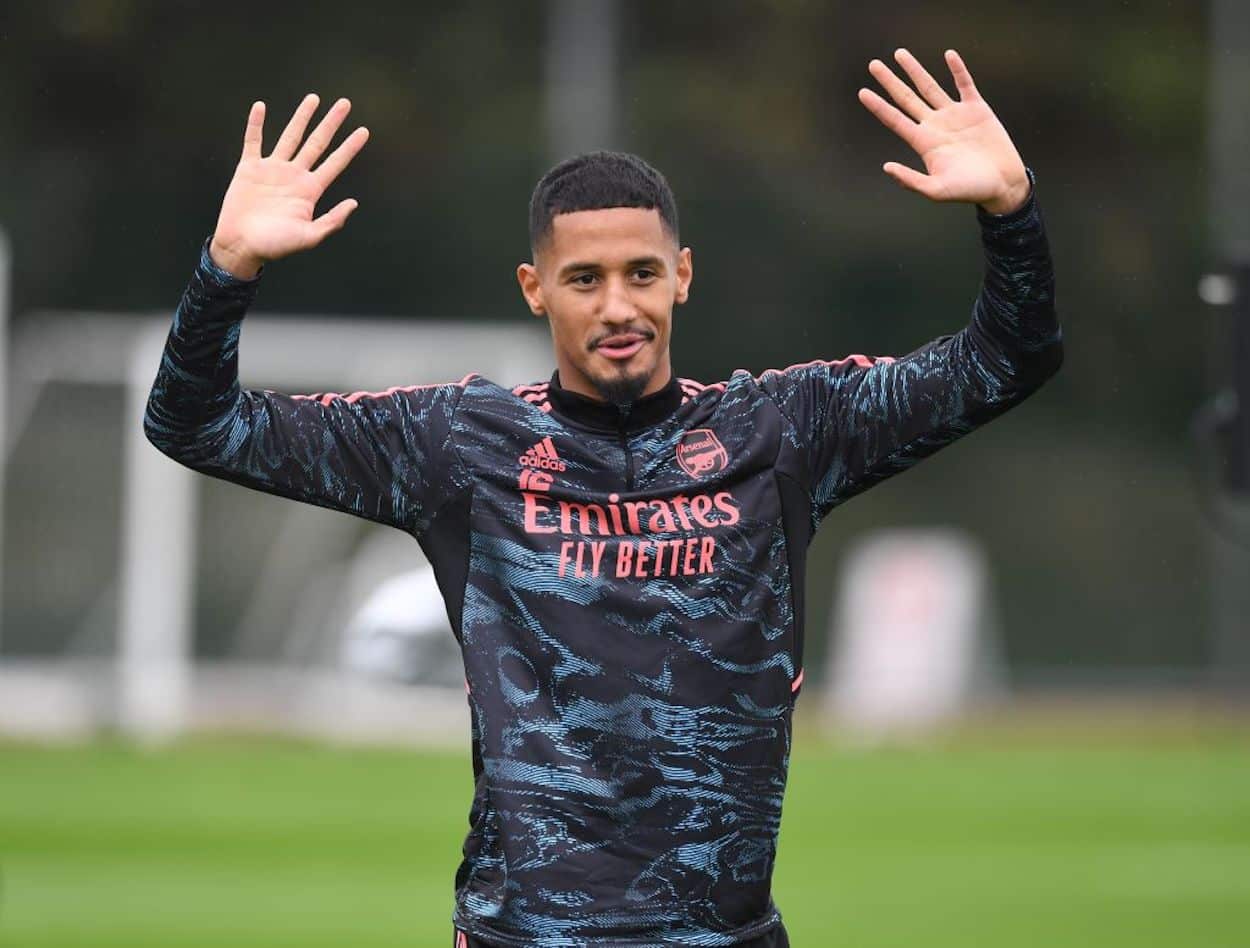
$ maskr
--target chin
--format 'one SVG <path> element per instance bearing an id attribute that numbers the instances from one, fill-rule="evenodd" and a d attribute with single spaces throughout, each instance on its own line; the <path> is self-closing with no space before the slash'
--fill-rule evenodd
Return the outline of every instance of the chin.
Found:
<path id="1" fill-rule="evenodd" d="M 602 377 L 589 376 L 591 382 L 604 400 L 619 405 L 631 404 L 640 398 L 655 372 L 636 371 L 632 372 L 626 370 Z"/>

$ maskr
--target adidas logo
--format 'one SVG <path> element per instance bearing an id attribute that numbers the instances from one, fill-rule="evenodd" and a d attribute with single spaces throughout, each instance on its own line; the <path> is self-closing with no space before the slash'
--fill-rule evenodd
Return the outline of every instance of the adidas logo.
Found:
<path id="1" fill-rule="evenodd" d="M 518 459 L 518 463 L 523 466 L 543 470 L 562 472 L 566 470 L 566 463 L 559 457 L 551 437 L 549 436 L 529 448 Z"/>

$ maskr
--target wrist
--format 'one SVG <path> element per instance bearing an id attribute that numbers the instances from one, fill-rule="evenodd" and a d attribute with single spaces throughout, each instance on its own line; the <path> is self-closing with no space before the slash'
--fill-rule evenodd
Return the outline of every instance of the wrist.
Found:
<path id="1" fill-rule="evenodd" d="M 234 277 L 241 280 L 252 280 L 256 278 L 263 265 L 263 261 L 254 256 L 222 245 L 214 235 L 209 246 L 209 256 L 214 264 Z"/>
<path id="2" fill-rule="evenodd" d="M 1011 214 L 1023 207 L 1027 202 L 1032 189 L 1031 181 L 1026 173 L 1017 181 L 1008 186 L 1003 193 L 979 205 L 986 213 L 997 216 L 1003 216 Z"/>

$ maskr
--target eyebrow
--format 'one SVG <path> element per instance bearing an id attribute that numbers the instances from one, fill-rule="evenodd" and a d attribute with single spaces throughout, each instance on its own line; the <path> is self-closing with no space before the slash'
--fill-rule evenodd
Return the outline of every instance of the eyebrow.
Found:
<path id="1" fill-rule="evenodd" d="M 597 271 L 602 269 L 602 264 L 590 262 L 571 262 L 560 269 L 558 276 L 563 279 L 571 274 L 588 271 Z M 665 268 L 665 264 L 661 257 L 652 255 L 630 259 L 626 264 L 626 269 L 633 269 L 641 267 L 648 267 L 661 270 Z"/>

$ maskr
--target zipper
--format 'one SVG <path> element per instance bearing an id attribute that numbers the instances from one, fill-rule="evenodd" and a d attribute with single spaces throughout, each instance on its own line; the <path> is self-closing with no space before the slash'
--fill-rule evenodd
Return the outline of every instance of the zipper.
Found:
<path id="1" fill-rule="evenodd" d="M 631 406 L 619 406 L 618 429 L 620 444 L 625 457 L 626 473 L 626 489 L 632 492 L 634 485 L 634 472 L 632 455 L 629 448 L 626 430 L 626 426 Z"/>

